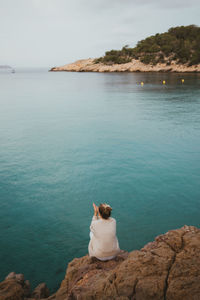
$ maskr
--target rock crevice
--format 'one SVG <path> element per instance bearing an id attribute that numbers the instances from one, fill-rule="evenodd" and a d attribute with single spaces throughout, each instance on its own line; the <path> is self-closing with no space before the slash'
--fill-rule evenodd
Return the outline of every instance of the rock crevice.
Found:
<path id="1" fill-rule="evenodd" d="M 175 253 L 172 259 L 172 261 L 168 269 L 167 276 L 166 274 L 165 284 L 163 292 L 164 296 L 164 298 L 163 296 L 164 300 L 167 300 L 166 297 L 168 286 L 168 280 L 170 272 L 170 271 L 172 267 L 175 262 L 176 256 L 176 255 Z"/>

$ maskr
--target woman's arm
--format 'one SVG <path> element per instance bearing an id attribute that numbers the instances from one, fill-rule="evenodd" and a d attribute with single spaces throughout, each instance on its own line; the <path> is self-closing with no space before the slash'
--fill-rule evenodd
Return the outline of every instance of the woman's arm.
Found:
<path id="1" fill-rule="evenodd" d="M 94 204 L 96 203 L 93 203 L 94 213 L 90 227 L 90 231 L 94 234 L 95 234 L 95 222 L 98 221 L 98 212 L 99 214 L 98 207 Z"/>
<path id="2" fill-rule="evenodd" d="M 97 217 L 99 212 L 99 210 L 97 206 L 96 207 L 95 203 L 93 203 L 94 213 L 94 217 Z"/>

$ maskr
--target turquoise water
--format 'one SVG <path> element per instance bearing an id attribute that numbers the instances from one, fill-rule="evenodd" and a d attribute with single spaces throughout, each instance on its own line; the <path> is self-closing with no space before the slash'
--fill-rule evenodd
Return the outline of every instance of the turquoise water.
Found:
<path id="1" fill-rule="evenodd" d="M 146 243 L 153 240 L 155 236 L 186 224 L 200 226 L 200 187 L 200 74 L 145 74 L 141 73 L 129 74 L 67 73 L 50 73 L 45 70 L 17 70 L 16 74 L 0 74 L 0 263 L 0 281 L 11 271 L 24 273 L 26 278 L 30 280 L 33 287 L 44 280 L 53 292 L 57 289 L 64 276 L 67 264 L 72 258 L 86 255 L 89 238 L 89 226 L 93 211 L 92 203 L 108 202 L 113 208 L 113 215 L 117 220 L 117 230 L 120 247 L 128 251 L 141 248 Z M 185 78 L 185 83 L 181 84 L 181 77 Z M 166 80 L 166 86 L 162 85 L 162 80 Z M 144 81 L 144 86 L 140 87 L 140 81 Z"/>

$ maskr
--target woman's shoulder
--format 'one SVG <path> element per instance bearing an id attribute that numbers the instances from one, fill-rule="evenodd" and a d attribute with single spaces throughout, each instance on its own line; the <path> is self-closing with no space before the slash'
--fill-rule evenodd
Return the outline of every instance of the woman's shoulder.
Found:
<path id="1" fill-rule="evenodd" d="M 112 222 L 116 223 L 116 219 L 112 217 L 109 217 L 109 220 Z"/>

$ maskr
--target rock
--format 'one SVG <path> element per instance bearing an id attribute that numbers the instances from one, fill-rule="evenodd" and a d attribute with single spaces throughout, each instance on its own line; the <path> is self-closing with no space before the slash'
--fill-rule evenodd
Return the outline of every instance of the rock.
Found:
<path id="1" fill-rule="evenodd" d="M 38 285 L 35 289 L 31 295 L 31 292 L 30 283 L 28 280 L 24 281 L 24 275 L 22 274 L 17 274 L 14 272 L 10 272 L 3 282 L 0 283 L 0 300 L 29 300 L 27 299 L 35 300 L 49 297 L 49 291 L 45 283 L 42 283 Z"/>
<path id="2" fill-rule="evenodd" d="M 10 272 L 12 273 L 9 273 L 5 279 L 5 280 L 8 279 L 15 279 L 16 273 L 14 272 Z"/>
<path id="3" fill-rule="evenodd" d="M 178 300 L 188 299 L 195 300 L 200 299 L 200 230 L 193 228 L 193 230 L 187 230 L 189 231 L 182 234 L 182 244 L 178 251 L 176 251 L 174 261 L 171 267 L 168 278 L 167 287 L 167 299 Z"/>
<path id="4" fill-rule="evenodd" d="M 8 274 L 8 275 L 2 283 L 0 283 L 0 299 L 3 300 L 13 300 L 24 299 L 24 297 L 29 297 L 30 295 L 30 284 L 28 280 L 24 281 L 24 275 L 22 274 L 17 274 L 14 272 L 12 272 Z"/>
<path id="5" fill-rule="evenodd" d="M 66 295 L 71 299 L 70 297 L 82 297 L 79 299 L 90 299 L 99 292 L 94 290 L 99 280 L 101 282 L 104 277 L 110 271 L 114 269 L 122 263 L 128 256 L 128 252 L 121 251 L 119 255 L 113 260 L 108 261 L 104 262 L 100 261 L 94 257 L 90 257 L 87 255 L 81 258 L 77 258 L 72 261 L 68 266 L 66 276 L 62 283 L 60 288 L 56 294 L 56 299 L 62 299 L 62 300 L 66 299 Z M 94 288 L 91 287 L 94 285 Z"/>
<path id="6" fill-rule="evenodd" d="M 12 273 L 9 273 L 5 279 L 5 280 L 10 279 L 14 279 L 18 282 L 22 284 L 24 283 L 24 275 L 22 274 L 17 274 L 14 272 L 10 272 Z"/>
<path id="7" fill-rule="evenodd" d="M 3 300 L 19 300 L 24 299 L 25 293 L 24 295 L 24 290 L 21 284 L 19 283 L 14 279 L 7 279 L 0 283 L 0 299 Z"/>
<path id="8" fill-rule="evenodd" d="M 29 280 L 26 280 L 24 283 L 23 287 L 24 291 L 24 295 L 27 297 L 29 297 L 29 296 L 31 292 L 31 288 Z"/>
<path id="9" fill-rule="evenodd" d="M 22 274 L 17 274 L 16 273 L 15 278 L 18 282 L 23 283 L 24 281 L 24 275 Z"/>
<path id="10" fill-rule="evenodd" d="M 42 283 L 38 285 L 34 290 L 31 296 L 33 297 L 31 298 L 40 299 L 49 297 L 49 290 L 46 285 L 45 283 Z"/>
<path id="11" fill-rule="evenodd" d="M 76 62 L 59 67 L 54 67 L 49 71 L 59 71 L 82 72 L 182 72 L 180 73 L 187 72 L 200 72 L 200 64 L 191 66 L 176 64 L 177 63 L 173 60 L 170 66 L 169 66 L 165 63 L 159 63 L 156 65 L 147 65 L 138 60 L 134 59 L 133 58 L 131 62 L 123 64 L 118 64 L 106 65 L 102 63 L 95 63 L 95 59 L 94 59 L 88 58 L 90 59 L 85 59 L 76 61 Z"/>
<path id="12" fill-rule="evenodd" d="M 75 258 L 68 266 L 65 277 L 58 291 L 49 297 L 48 289 L 44 283 L 40 284 L 30 295 L 30 286 L 29 281 L 24 281 L 23 274 L 10 273 L 3 282 L 0 283 L 0 300 L 35 300 L 39 299 L 54 300 L 70 300 L 74 299 L 81 300 L 130 300 L 200 300 L 200 230 L 192 226 L 185 226 L 179 229 L 170 231 L 165 234 L 156 237 L 154 242 L 150 242 L 140 250 L 133 251 L 129 253 L 125 251 L 121 251 L 115 259 L 108 261 L 100 261 L 93 257 L 86 256 L 79 258 Z"/>
<path id="13" fill-rule="evenodd" d="M 200 230 L 192 226 L 185 226 L 180 229 L 170 231 L 163 235 L 156 237 L 154 242 L 149 243 L 139 251 L 133 251 L 128 254 L 125 252 L 121 252 L 118 257 L 114 260 L 102 262 L 88 256 L 88 255 L 81 258 L 75 258 L 68 266 L 65 278 L 62 282 L 60 287 L 54 296 L 47 300 L 69 300 L 73 299 L 84 300 L 88 300 L 92 299 L 99 300 L 109 300 L 113 299 L 126 300 L 130 299 L 135 300 L 195 300 L 200 299 Z"/>

